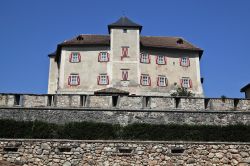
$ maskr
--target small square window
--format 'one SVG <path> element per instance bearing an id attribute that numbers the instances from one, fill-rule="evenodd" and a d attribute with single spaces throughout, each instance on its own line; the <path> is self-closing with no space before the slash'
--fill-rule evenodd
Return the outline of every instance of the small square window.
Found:
<path id="1" fill-rule="evenodd" d="M 190 78 L 182 78 L 181 81 L 181 86 L 184 88 L 191 88 L 192 86 L 192 82 Z"/>
<path id="2" fill-rule="evenodd" d="M 164 56 L 160 55 L 161 56 L 157 56 L 157 64 L 166 64 L 166 61 Z"/>
<path id="3" fill-rule="evenodd" d="M 71 74 L 68 79 L 68 84 L 71 85 L 79 85 L 80 83 L 80 78 L 78 74 Z"/>
<path id="4" fill-rule="evenodd" d="M 157 81 L 158 85 L 159 86 L 167 86 L 167 78 L 164 76 L 158 76 L 158 83 Z"/>
<path id="5" fill-rule="evenodd" d="M 101 85 L 105 85 L 109 84 L 109 79 L 107 75 L 106 74 L 102 74 L 98 76 L 98 84 Z"/>
<path id="6" fill-rule="evenodd" d="M 109 56 L 107 52 L 100 52 L 98 58 L 99 61 L 101 62 L 105 62 L 109 61 Z"/>
<path id="7" fill-rule="evenodd" d="M 127 33 L 127 29 L 123 29 L 123 33 Z"/>
<path id="8" fill-rule="evenodd" d="M 140 62 L 143 63 L 150 63 L 150 59 L 149 54 L 145 53 L 141 53 Z"/>
<path id="9" fill-rule="evenodd" d="M 182 57 L 180 60 L 180 65 L 183 66 L 189 66 L 190 64 L 189 58 L 187 57 Z"/>
<path id="10" fill-rule="evenodd" d="M 70 56 L 70 62 L 75 63 L 80 62 L 81 56 L 79 52 L 72 52 Z"/>
<path id="11" fill-rule="evenodd" d="M 148 86 L 152 85 L 151 84 L 151 80 L 149 76 L 150 75 L 141 75 L 141 85 Z"/>

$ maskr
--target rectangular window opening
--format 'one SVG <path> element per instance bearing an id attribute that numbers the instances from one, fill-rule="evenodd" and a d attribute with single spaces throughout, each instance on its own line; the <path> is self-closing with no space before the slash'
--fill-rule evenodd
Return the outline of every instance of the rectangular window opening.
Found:
<path id="1" fill-rule="evenodd" d="M 21 99 L 20 95 L 15 95 L 14 98 L 14 105 L 20 105 L 20 99 Z"/>
<path id="2" fill-rule="evenodd" d="M 175 154 L 179 154 L 184 153 L 184 149 L 180 148 L 174 148 L 176 149 L 171 149 L 171 153 Z"/>
<path id="3" fill-rule="evenodd" d="M 239 101 L 239 99 L 234 99 L 234 108 L 236 109 L 238 105 Z"/>
<path id="4" fill-rule="evenodd" d="M 175 104 L 176 108 L 179 108 L 180 98 L 175 98 Z"/>
<path id="5" fill-rule="evenodd" d="M 71 148 L 63 147 L 59 148 L 58 147 L 59 152 L 71 152 Z"/>
<path id="6" fill-rule="evenodd" d="M 204 105 L 205 103 L 205 109 L 209 108 L 208 107 L 208 104 L 210 99 L 205 99 Z"/>
<path id="7" fill-rule="evenodd" d="M 113 107 L 117 107 L 118 106 L 118 102 L 119 96 L 112 96 L 112 105 Z"/>
<path id="8" fill-rule="evenodd" d="M 123 148 L 119 148 L 118 151 L 120 153 L 127 154 L 131 154 L 133 151 L 133 149 Z"/>
<path id="9" fill-rule="evenodd" d="M 80 98 L 80 106 L 83 106 L 84 108 L 86 101 L 86 96 L 85 95 L 81 95 Z"/>
<path id="10" fill-rule="evenodd" d="M 3 151 L 8 152 L 17 152 L 18 151 L 18 147 L 4 147 Z"/>
<path id="11" fill-rule="evenodd" d="M 48 106 L 52 106 L 54 102 L 54 96 L 52 95 L 48 95 L 47 107 Z"/>

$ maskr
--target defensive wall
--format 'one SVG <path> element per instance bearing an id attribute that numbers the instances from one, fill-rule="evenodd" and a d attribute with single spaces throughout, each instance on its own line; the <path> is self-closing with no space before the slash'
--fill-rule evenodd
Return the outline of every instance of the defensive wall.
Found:
<path id="1" fill-rule="evenodd" d="M 125 125 L 135 123 L 168 124 L 196 124 L 219 125 L 225 125 L 242 123 L 243 124 L 250 124 L 250 99 L 214 98 L 197 98 L 167 97 L 145 96 L 130 96 L 108 95 L 45 95 L 23 94 L 0 94 L 0 119 L 12 119 L 20 121 L 32 121 L 36 120 L 60 124 L 70 122 L 92 121 L 99 122 L 104 122 Z"/>
<path id="2" fill-rule="evenodd" d="M 40 165 L 53 166 L 67 166 L 90 165 L 106 166 L 110 165 L 115 166 L 121 165 L 125 166 L 134 165 L 149 165 L 153 166 L 158 165 L 207 165 L 205 166 L 222 165 L 226 166 L 233 165 L 246 166 L 250 165 L 250 143 L 218 142 L 193 142 L 159 141 L 125 141 L 119 140 L 113 141 L 91 140 L 40 140 L 16 139 L 14 140 L 10 139 L 0 139 L 0 160 L 7 161 L 25 166 L 36 166 Z"/>

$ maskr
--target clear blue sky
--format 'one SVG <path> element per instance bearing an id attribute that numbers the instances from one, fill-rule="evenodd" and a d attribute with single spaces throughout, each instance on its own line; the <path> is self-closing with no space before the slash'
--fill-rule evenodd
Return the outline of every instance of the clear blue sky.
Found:
<path id="1" fill-rule="evenodd" d="M 229 97 L 244 97 L 239 91 L 241 87 L 250 82 L 250 0 L 211 0 L 207 1 L 195 0 L 182 0 L 174 1 L 162 0 L 146 1 L 124 0 L 122 1 L 116 0 L 44 0 L 40 1 L 28 0 L 2 0 L 0 3 L 0 37 L 0 92 L 37 93 L 47 93 L 47 88 L 49 61 L 47 55 L 55 50 L 57 44 L 67 39 L 69 39 L 79 34 L 107 34 L 107 24 L 114 22 L 121 16 L 124 10 L 127 16 L 139 24 L 143 25 L 142 35 L 163 36 L 181 36 L 205 50 L 201 62 L 201 74 L 205 79 L 204 85 L 205 95 L 208 97 L 219 97 L 222 95 Z"/>

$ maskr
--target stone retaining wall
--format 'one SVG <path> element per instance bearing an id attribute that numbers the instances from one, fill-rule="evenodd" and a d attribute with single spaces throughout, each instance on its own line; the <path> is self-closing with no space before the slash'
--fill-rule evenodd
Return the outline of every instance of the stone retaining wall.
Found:
<path id="1" fill-rule="evenodd" d="M 101 108 L 105 109 L 107 108 L 130 109 L 140 109 L 163 110 L 183 110 L 200 111 L 204 110 L 221 111 L 250 111 L 250 99 L 212 98 L 180 98 L 176 97 L 138 96 L 105 96 L 83 95 L 42 95 L 20 94 L 0 94 L 0 107 L 10 107 L 14 106 L 27 107 L 49 107 L 70 108 L 74 107 L 83 108 Z"/>
<path id="2" fill-rule="evenodd" d="M 250 143 L 202 142 L 169 142 L 135 141 L 85 141 L 63 140 L 27 140 L 23 139 L 15 140 L 2 139 L 0 142 L 0 160 L 7 161 L 25 166 L 36 166 L 40 165 L 53 166 L 77 166 L 82 165 L 115 166 L 148 165 L 152 166 L 161 165 L 187 165 L 192 166 L 197 165 L 216 166 L 222 165 L 226 166 L 233 165 L 246 166 L 250 165 Z"/>
<path id="3" fill-rule="evenodd" d="M 11 108 L 0 108 L 0 119 L 13 119 L 19 121 L 32 121 L 36 120 L 51 123 L 62 124 L 70 122 L 79 122 L 88 121 L 109 123 L 116 124 L 126 125 L 134 123 L 166 124 L 179 124 L 216 125 L 220 125 L 243 124 L 250 125 L 250 112 L 242 111 L 191 111 L 161 110 L 159 111 L 147 109 L 141 110 L 132 110 L 110 109 L 76 108 L 21 108 L 13 107 Z"/>

